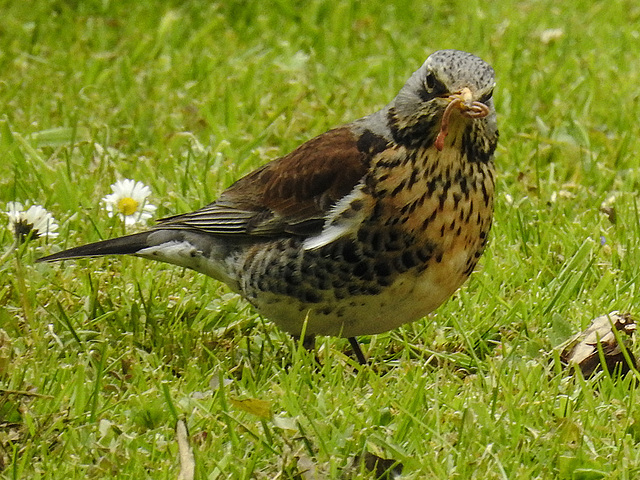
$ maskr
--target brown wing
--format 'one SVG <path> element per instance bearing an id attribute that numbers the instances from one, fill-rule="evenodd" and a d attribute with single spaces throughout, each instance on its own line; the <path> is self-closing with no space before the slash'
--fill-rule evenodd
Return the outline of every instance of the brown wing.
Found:
<path id="1" fill-rule="evenodd" d="M 365 174 L 370 153 L 359 150 L 356 137 L 348 127 L 341 127 L 327 132 L 305 143 L 289 154 L 271 162 L 240 179 L 223 192 L 218 200 L 194 212 L 161 219 L 155 228 L 186 228 L 213 234 L 245 234 L 270 236 L 284 234 L 310 235 L 320 233 L 327 210 L 355 187 Z"/>

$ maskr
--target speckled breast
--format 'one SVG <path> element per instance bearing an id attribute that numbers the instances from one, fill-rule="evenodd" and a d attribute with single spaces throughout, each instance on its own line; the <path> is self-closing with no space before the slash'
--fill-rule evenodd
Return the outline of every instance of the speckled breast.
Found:
<path id="1" fill-rule="evenodd" d="M 369 194 L 373 196 L 376 205 L 371 216 L 363 221 L 354 237 L 340 238 L 315 250 L 304 250 L 300 239 L 292 237 L 253 246 L 246 256 L 240 272 L 243 293 L 261 313 L 292 334 L 299 335 L 306 321 L 306 334 L 350 336 L 380 333 L 420 318 L 439 306 L 465 281 L 473 270 L 486 244 L 492 220 L 494 183 L 491 163 L 440 162 L 439 169 L 426 165 L 413 174 L 414 165 L 407 164 L 411 172 L 398 171 L 398 165 L 389 176 L 381 173 L 382 179 L 371 183 Z M 413 183 L 402 180 L 413 177 L 419 178 Z"/>

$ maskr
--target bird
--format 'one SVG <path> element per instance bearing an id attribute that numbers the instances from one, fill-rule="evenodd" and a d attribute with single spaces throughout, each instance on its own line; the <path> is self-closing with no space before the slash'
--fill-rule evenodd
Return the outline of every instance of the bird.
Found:
<path id="1" fill-rule="evenodd" d="M 186 267 L 219 280 L 244 297 L 263 316 L 296 338 L 313 339 L 316 335 L 347 337 L 360 364 L 366 362 L 356 337 L 382 333 L 426 316 L 454 294 L 472 273 L 487 244 L 492 223 L 495 182 L 494 154 L 499 136 L 493 98 L 496 77 L 492 66 L 473 54 L 457 50 L 437 50 L 413 73 L 394 99 L 378 111 L 318 135 L 287 154 L 245 175 L 222 192 L 217 200 L 197 210 L 160 219 L 145 231 L 76 247 L 37 259 L 44 262 L 109 255 L 130 255 Z"/>

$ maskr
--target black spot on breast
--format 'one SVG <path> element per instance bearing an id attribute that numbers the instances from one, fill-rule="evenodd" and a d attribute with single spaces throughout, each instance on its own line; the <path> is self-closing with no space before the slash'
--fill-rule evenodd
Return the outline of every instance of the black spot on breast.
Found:
<path id="1" fill-rule="evenodd" d="M 329 290 L 332 286 L 333 284 L 331 280 L 328 276 L 321 276 L 323 277 L 318 277 L 317 287 L 321 290 Z"/>
<path id="2" fill-rule="evenodd" d="M 464 275 L 469 276 L 473 271 L 477 263 L 478 259 L 474 257 L 470 256 L 468 259 L 466 264 L 466 268 L 464 272 Z"/>
<path id="3" fill-rule="evenodd" d="M 349 294 L 352 295 L 357 295 L 362 293 L 362 292 L 359 286 L 354 284 L 350 284 L 347 289 Z"/>
<path id="4" fill-rule="evenodd" d="M 428 196 L 432 196 L 435 192 L 439 183 L 439 178 L 435 177 L 437 178 L 432 178 L 427 184 L 427 194 Z"/>
<path id="5" fill-rule="evenodd" d="M 419 174 L 420 173 L 418 169 L 414 167 L 409 181 L 408 186 L 410 188 L 417 182 Z"/>
<path id="6" fill-rule="evenodd" d="M 488 206 L 489 205 L 490 197 L 486 187 L 486 185 L 483 181 L 481 184 L 481 188 L 483 196 L 484 201 L 486 206 Z"/>
<path id="7" fill-rule="evenodd" d="M 406 184 L 406 180 L 402 180 L 393 190 L 392 189 L 391 196 L 395 196 L 403 190 L 405 189 Z"/>
<path id="8" fill-rule="evenodd" d="M 402 249 L 404 245 L 401 241 L 401 237 L 397 230 L 392 229 L 387 232 L 385 243 L 385 250 L 390 251 L 396 251 Z"/>
<path id="9" fill-rule="evenodd" d="M 482 132 L 474 132 L 473 126 L 469 126 L 463 133 L 462 142 L 462 148 L 464 149 L 468 162 L 483 163 L 489 162 L 495 150 L 497 143 L 497 135 L 495 141 L 487 141 L 486 137 L 477 134 Z"/>
<path id="10" fill-rule="evenodd" d="M 448 192 L 446 190 L 442 192 L 439 197 L 439 210 L 443 210 L 445 202 L 446 202 L 448 196 Z"/>
<path id="11" fill-rule="evenodd" d="M 332 287 L 335 289 L 340 289 L 346 286 L 346 281 L 342 279 L 338 278 L 333 278 L 332 283 Z"/>
<path id="12" fill-rule="evenodd" d="M 308 303 L 317 303 L 321 301 L 322 297 L 316 292 L 312 290 L 305 290 L 300 299 Z"/>
<path id="13" fill-rule="evenodd" d="M 364 204 L 364 201 L 357 199 L 350 203 L 350 208 L 355 211 L 359 211 L 363 208 Z"/>
<path id="14" fill-rule="evenodd" d="M 369 130 L 365 130 L 358 139 L 357 143 L 357 147 L 359 151 L 367 154 L 374 155 L 388 148 L 389 142 L 381 136 L 375 134 Z"/>
<path id="15" fill-rule="evenodd" d="M 376 295 L 380 293 L 381 289 L 376 285 L 370 285 L 365 288 L 364 293 L 368 295 Z"/>
<path id="16" fill-rule="evenodd" d="M 284 265 L 282 269 L 281 278 L 288 283 L 297 285 L 300 284 L 301 279 L 296 275 L 293 269 L 290 265 Z"/>
<path id="17" fill-rule="evenodd" d="M 405 273 L 408 269 L 403 262 L 402 257 L 403 256 L 398 256 L 393 259 L 393 265 L 396 271 L 400 273 Z"/>
<path id="18" fill-rule="evenodd" d="M 470 199 L 469 198 L 469 189 L 468 184 L 466 178 L 462 177 L 464 178 L 461 178 L 459 183 L 460 189 L 466 200 Z"/>
<path id="19" fill-rule="evenodd" d="M 356 264 L 353 270 L 353 275 L 363 280 L 368 281 L 373 280 L 373 273 L 370 268 L 369 262 L 361 262 Z"/>
<path id="20" fill-rule="evenodd" d="M 372 234 L 370 238 L 370 244 L 372 248 L 375 252 L 379 252 L 383 250 L 384 246 L 384 240 L 382 235 L 380 231 L 376 229 Z"/>
<path id="21" fill-rule="evenodd" d="M 368 243 L 369 239 L 371 235 L 371 230 L 363 227 L 358 230 L 357 235 L 357 239 L 362 243 Z"/>
<path id="22" fill-rule="evenodd" d="M 456 193 L 453 194 L 454 208 L 455 209 L 457 209 L 460 201 L 462 199 L 462 195 L 456 192 Z"/>
<path id="23" fill-rule="evenodd" d="M 426 115 L 420 118 L 416 118 L 412 125 L 400 125 L 395 108 L 391 108 L 387 116 L 388 124 L 395 142 L 400 145 L 412 148 L 426 148 L 431 147 L 434 143 L 438 130 L 436 129 L 438 120 L 434 119 L 426 118 Z"/>
<path id="24" fill-rule="evenodd" d="M 465 219 L 465 223 L 470 223 L 471 217 L 474 211 L 474 204 L 472 203 L 470 203 L 469 210 Z"/>
<path id="25" fill-rule="evenodd" d="M 412 268 L 420 263 L 419 262 L 419 261 L 413 250 L 405 250 L 402 254 L 401 256 L 401 260 L 404 266 L 408 269 Z"/>
<path id="26" fill-rule="evenodd" d="M 437 210 L 434 210 L 429 217 L 425 218 L 424 222 L 423 220 L 422 228 L 423 230 L 427 228 L 435 219 L 437 215 Z"/>
<path id="27" fill-rule="evenodd" d="M 360 261 L 360 255 L 359 255 L 356 247 L 353 242 L 350 241 L 342 243 L 342 255 L 343 259 L 349 263 L 356 263 Z"/>
<path id="28" fill-rule="evenodd" d="M 419 260 L 423 263 L 425 263 L 429 261 L 432 257 L 435 248 L 432 244 L 428 244 L 416 250 L 416 255 Z"/>
<path id="29" fill-rule="evenodd" d="M 378 277 L 385 277 L 391 275 L 392 270 L 391 267 L 387 261 L 380 261 L 375 264 L 373 268 L 375 273 Z"/>
<path id="30" fill-rule="evenodd" d="M 349 208 L 345 210 L 339 215 L 344 219 L 349 219 L 354 218 L 356 214 L 356 210 L 353 209 L 353 208 Z"/>

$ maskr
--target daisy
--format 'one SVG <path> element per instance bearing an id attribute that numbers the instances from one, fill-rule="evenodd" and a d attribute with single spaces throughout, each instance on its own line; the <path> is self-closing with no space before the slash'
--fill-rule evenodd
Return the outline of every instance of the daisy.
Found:
<path id="1" fill-rule="evenodd" d="M 19 202 L 7 202 L 7 214 L 9 218 L 9 227 L 18 241 L 21 242 L 28 238 L 35 239 L 43 236 L 48 237 L 54 237 L 58 236 L 58 225 L 51 214 L 46 209 L 39 205 L 33 205 L 25 210 L 23 205 Z"/>
<path id="2" fill-rule="evenodd" d="M 133 225 L 137 223 L 146 223 L 148 219 L 152 217 L 157 207 L 147 202 L 147 198 L 151 195 L 151 189 L 140 181 L 136 182 L 130 179 L 125 179 L 118 181 L 111 186 L 113 193 L 105 196 L 102 200 L 110 217 L 117 215 L 125 222 L 125 225 Z"/>

